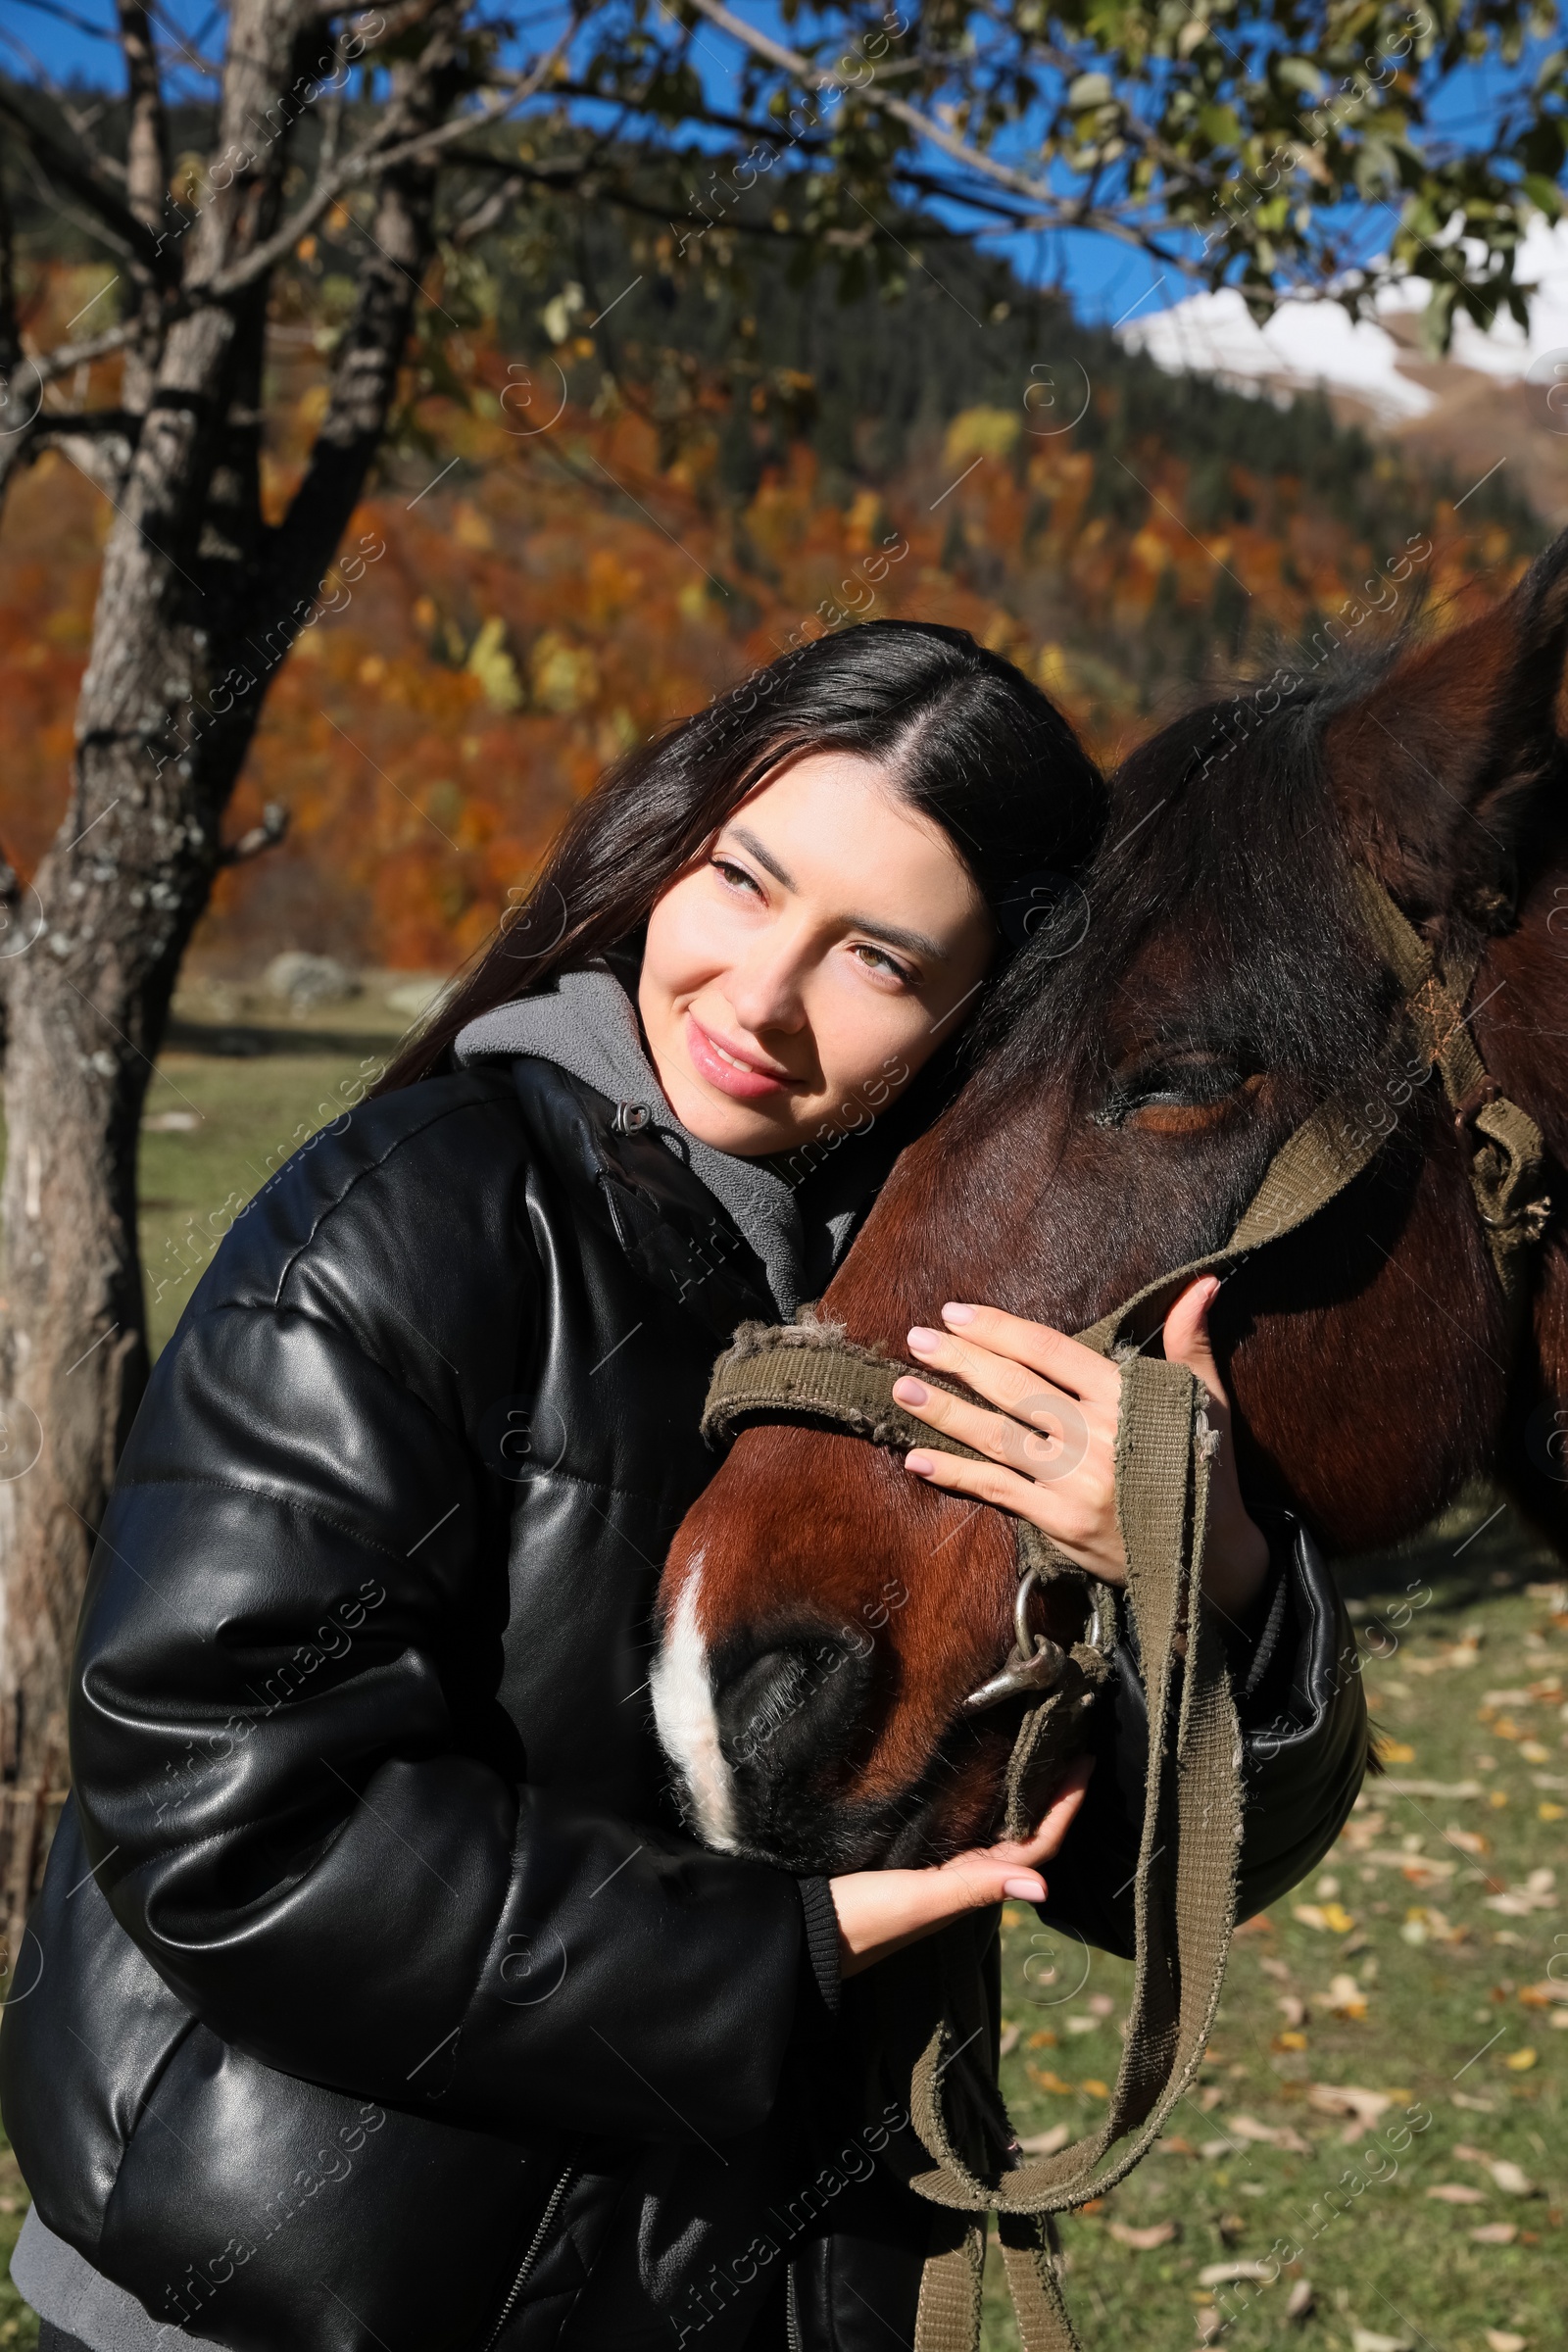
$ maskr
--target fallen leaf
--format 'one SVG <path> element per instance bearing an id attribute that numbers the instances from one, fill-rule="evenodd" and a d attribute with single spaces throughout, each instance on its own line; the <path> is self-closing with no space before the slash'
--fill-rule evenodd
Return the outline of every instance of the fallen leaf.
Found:
<path id="1" fill-rule="evenodd" d="M 1068 2144 L 1072 2135 L 1071 2127 L 1063 2122 L 1047 2131 L 1022 2139 L 1019 2143 L 1020 2150 L 1024 2155 L 1044 2157 L 1055 2153 Z"/>
<path id="2" fill-rule="evenodd" d="M 1026 2072 L 1031 2080 L 1042 2089 L 1056 2095 L 1071 2095 L 1074 2086 L 1053 2071 L 1031 2065 L 1026 2067 Z"/>
<path id="3" fill-rule="evenodd" d="M 1352 2352 L 1416 2352 L 1412 2339 L 1404 2336 L 1393 2336 L 1355 2327 L 1351 2332 Z"/>
<path id="4" fill-rule="evenodd" d="M 1042 2029 L 1031 2034 L 1026 2046 L 1032 2049 L 1056 2045 L 1057 2037 L 1054 2030 Z"/>
<path id="5" fill-rule="evenodd" d="M 1474 2242 L 1491 2245 L 1510 2245 L 1519 2235 L 1518 2225 L 1510 2223 L 1491 2223 L 1472 2229 L 1468 2234 Z"/>
<path id="6" fill-rule="evenodd" d="M 1448 1784 L 1432 1781 L 1406 1780 L 1385 1778 L 1380 1781 L 1380 1790 L 1389 1794 L 1446 1799 L 1456 1801 L 1479 1799 L 1485 1792 L 1480 1781 L 1470 1780 Z"/>
<path id="7" fill-rule="evenodd" d="M 1205 2287 L 1236 2283 L 1272 2283 L 1279 2276 L 1278 2265 L 1254 2260 L 1240 2260 L 1206 2266 L 1199 2274 L 1199 2286 Z"/>
<path id="8" fill-rule="evenodd" d="M 1302 1904 L 1294 1907 L 1294 1917 L 1302 1924 L 1316 1931 L 1345 1935 L 1354 1928 L 1355 1920 L 1337 1899 L 1321 1904 Z"/>
<path id="9" fill-rule="evenodd" d="M 1393 2102 L 1389 2094 L 1354 2085 L 1339 2086 L 1315 2083 L 1308 2090 L 1308 2103 L 1315 2111 L 1330 2115 L 1350 2117 L 1362 2131 L 1376 2125 Z"/>
<path id="10" fill-rule="evenodd" d="M 1276 2051 L 1304 2051 L 1308 2045 L 1306 2034 L 1297 2030 L 1289 2030 L 1275 2036 L 1271 2045 Z"/>
<path id="11" fill-rule="evenodd" d="M 1517 1996 L 1522 2004 L 1530 2007 L 1546 2008 L 1559 2003 L 1568 2004 L 1568 1982 L 1546 1980 L 1521 1988 Z"/>
<path id="12" fill-rule="evenodd" d="M 1289 2028 L 1298 2029 L 1307 2022 L 1308 2012 L 1305 2003 L 1298 1997 L 1293 1994 L 1280 1995 L 1277 2005 Z"/>
<path id="13" fill-rule="evenodd" d="M 1457 1825 L 1450 1823 L 1444 1831 L 1445 1838 L 1462 1851 L 1475 1856 L 1482 1856 L 1490 1850 L 1489 1840 L 1482 1835 L 1465 1831 Z"/>
<path id="14" fill-rule="evenodd" d="M 1507 2194 L 1529 2197 L 1537 2193 L 1535 2185 L 1519 2166 L 1510 2160 L 1487 2160 L 1488 2169 L 1497 2188 Z"/>
<path id="15" fill-rule="evenodd" d="M 1233 2117 L 1230 2128 L 1234 2136 L 1245 2141 L 1270 2145 L 1290 2153 L 1308 2155 L 1313 2153 L 1312 2143 L 1291 2127 L 1270 2127 L 1246 2114 Z"/>
<path id="16" fill-rule="evenodd" d="M 1527 2352 L 1527 2338 L 1521 2334 L 1501 2329 L 1488 2328 L 1486 2334 L 1490 2352 Z"/>
<path id="17" fill-rule="evenodd" d="M 1442 2183 L 1428 2187 L 1425 2193 L 1428 2199 L 1455 2205 L 1471 2205 L 1485 2202 L 1485 2192 L 1465 2184 Z"/>
<path id="18" fill-rule="evenodd" d="M 1534 2048 L 1526 2046 L 1518 2049 L 1506 2055 L 1503 2062 L 1510 2071 L 1521 2072 L 1528 2071 L 1536 2065 L 1538 2054 Z"/>
<path id="19" fill-rule="evenodd" d="M 1537 1807 L 1538 1818 L 1545 1824 L 1563 1819 L 1568 1811 L 1562 1804 L 1548 1800 L 1541 1800 Z"/>
<path id="20" fill-rule="evenodd" d="M 1309 2278 L 1302 2278 L 1294 2281 L 1286 2308 L 1286 2316 L 1291 2322 L 1303 2323 L 1310 2316 L 1315 2304 L 1315 2290 Z"/>
<path id="21" fill-rule="evenodd" d="M 1401 1764 L 1415 1761 L 1415 1748 L 1409 1743 L 1390 1739 L 1381 1739 L 1376 1743 L 1376 1753 L 1385 1764 L 1396 1763 Z"/>
<path id="22" fill-rule="evenodd" d="M 1328 1993 L 1314 1996 L 1320 2007 L 1326 2007 L 1338 2016 L 1354 2021 L 1365 2020 L 1368 2008 L 1367 1994 L 1354 1978 L 1347 1974 L 1339 1974 L 1334 1977 Z"/>
<path id="23" fill-rule="evenodd" d="M 1018 2043 L 1020 2031 L 1016 2024 L 1008 2024 L 1002 2033 L 999 2043 L 999 2057 L 1006 2057 Z"/>
<path id="24" fill-rule="evenodd" d="M 1151 2251 L 1174 2241 L 1177 2235 L 1175 2221 L 1167 2220 L 1146 2228 L 1139 2228 L 1115 2221 L 1106 2225 L 1106 2233 L 1117 2242 L 1133 2250 L 1142 2252 Z"/>
<path id="25" fill-rule="evenodd" d="M 1108 2083 L 1096 2078 L 1084 2078 L 1080 2083 L 1080 2089 L 1100 2099 L 1108 2099 L 1110 2093 Z"/>

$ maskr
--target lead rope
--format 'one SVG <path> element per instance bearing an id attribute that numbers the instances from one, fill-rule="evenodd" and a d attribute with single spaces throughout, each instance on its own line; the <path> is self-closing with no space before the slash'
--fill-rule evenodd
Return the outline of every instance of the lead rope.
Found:
<path id="1" fill-rule="evenodd" d="M 913 2131 L 932 2166 L 906 2172 L 907 2184 L 938 2208 L 920 2290 L 913 2352 L 979 2352 L 986 2215 L 994 2211 L 1024 2352 L 1081 2352 L 1063 2298 L 1054 2216 L 1110 2188 L 1139 2162 L 1198 2070 L 1217 2007 L 1234 1922 L 1242 1821 L 1241 1736 L 1220 1645 L 1199 1602 L 1211 1445 L 1199 1382 L 1184 1368 L 1135 1352 L 1155 1333 L 1174 1295 L 1202 1272 L 1227 1271 L 1313 1217 L 1373 1162 L 1389 1131 L 1330 1102 L 1286 1139 L 1226 1244 L 1152 1282 L 1077 1337 L 1087 1347 L 1123 1357 L 1115 1482 L 1132 1609 L 1149 1690 L 1150 1764 L 1135 1890 L 1135 1980 L 1120 2069 L 1102 2129 L 1054 2157 L 987 2177 L 968 2150 L 1001 2143 L 991 2029 L 974 1928 L 967 1921 L 886 1961 L 877 1972 L 883 2067 L 898 2040 Z M 1524 1298 L 1525 1251 L 1544 1228 L 1551 1202 L 1540 1194 L 1545 1155 L 1539 1128 L 1489 1077 L 1463 1011 L 1478 959 L 1440 971 L 1425 942 L 1369 875 L 1360 875 L 1368 928 L 1400 984 L 1426 1063 L 1438 1069 L 1460 1130 L 1476 1130 L 1470 1178 L 1504 1296 L 1517 1310 Z M 702 1426 L 710 1439 L 729 1434 L 742 1417 L 804 1413 L 900 1449 L 920 1444 L 977 1459 L 972 1449 L 904 1413 L 890 1388 L 908 1366 L 805 1311 L 793 1326 L 743 1325 L 714 1369 Z M 1007 1773 L 1004 1835 L 1022 1834 L 1029 1781 L 1066 1755 L 1107 1671 L 1108 1641 L 1075 1644 L 1057 1688 L 1024 1713 Z M 1061 1574 L 1072 1566 L 1047 1538 L 1018 1522 L 1018 1565 Z M 985 2036 L 989 2077 L 977 2082 L 962 2060 Z M 1178 1634 L 1186 1632 L 1186 1655 L 1173 1730 Z M 949 2122 L 959 2093 L 970 2102 L 966 2135 Z M 1133 2135 L 1107 2166 L 1112 2144 Z"/>
<path id="2" fill-rule="evenodd" d="M 1107 2190 L 1139 2162 L 1198 2072 L 1218 2003 L 1234 1918 L 1241 1831 L 1241 1737 L 1220 1643 L 1196 1596 L 1205 1530 L 1209 1455 L 1200 1386 L 1186 1368 L 1137 1357 L 1125 1365 L 1117 1448 L 1118 1508 L 1127 1559 L 1127 1592 L 1145 1660 L 1152 1662 L 1146 1805 L 1135 1885 L 1135 1981 L 1119 2073 L 1102 2129 L 1068 2149 L 987 2181 L 960 2155 L 947 2127 L 940 2085 L 956 2041 L 947 2014 L 920 2053 L 911 2075 L 910 2121 L 935 2165 L 907 2181 L 918 2194 L 976 2218 L 927 2258 L 916 2322 L 913 2352 L 976 2352 L 986 2212 L 994 2210 L 1024 2352 L 1079 2352 L 1062 2291 L 1052 2217 Z M 1186 1630 L 1186 1655 L 1177 1704 L 1177 1636 Z"/>

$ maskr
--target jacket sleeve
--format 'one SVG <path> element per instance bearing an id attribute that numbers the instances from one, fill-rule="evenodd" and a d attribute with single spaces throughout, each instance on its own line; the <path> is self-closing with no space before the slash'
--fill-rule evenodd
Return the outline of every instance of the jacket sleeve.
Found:
<path id="1" fill-rule="evenodd" d="M 1367 1714 L 1354 1638 L 1337 1586 L 1311 1536 L 1293 1514 L 1267 1514 L 1271 1573 L 1255 1629 L 1218 1628 L 1225 1644 L 1243 1736 L 1243 1830 L 1238 1917 L 1252 1916 L 1300 1881 L 1335 1841 L 1360 1788 L 1368 1758 Z M 1136 1647 L 1124 1641 L 1118 1651 L 1110 1701 L 1099 1710 L 1094 1742 L 1096 1770 L 1061 1852 L 1046 1871 L 1049 1892 L 1041 1916 L 1110 1951 L 1129 1957 L 1133 1950 L 1133 1893 L 1145 1798 L 1148 1750 L 1147 1703 Z"/>
<path id="2" fill-rule="evenodd" d="M 199 1296 L 155 1372 L 104 1522 L 81 1619 L 71 1712 L 74 1783 L 89 1856 L 117 1918 L 166 1981 L 214 2033 L 273 2068 L 378 2100 L 517 2134 L 553 2125 L 653 2139 L 719 2139 L 761 2122 L 773 2101 L 806 1964 L 802 1892 L 790 1875 L 706 1851 L 658 1827 L 610 1817 L 508 1764 L 506 1723 L 487 1724 L 483 1690 L 453 1700 L 477 1616 L 500 1636 L 507 1595 L 477 1570 L 486 1483 L 464 1436 L 354 1336 L 351 1316 L 258 1301 L 206 1305 Z"/>

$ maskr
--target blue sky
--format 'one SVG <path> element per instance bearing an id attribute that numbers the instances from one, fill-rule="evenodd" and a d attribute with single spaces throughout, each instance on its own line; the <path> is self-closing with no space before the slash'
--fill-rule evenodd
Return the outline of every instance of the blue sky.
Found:
<path id="1" fill-rule="evenodd" d="M 1108 324 L 1165 307 L 1191 290 L 1178 273 L 1165 274 L 1146 257 L 1105 237 L 1075 232 L 986 238 L 987 249 L 1005 254 L 1026 281 L 1063 286 L 1084 318 Z M 0 35 L 0 67 L 25 79 L 40 72 L 59 81 L 77 80 L 118 88 L 122 79 L 117 41 L 93 37 L 89 24 L 110 32 L 114 20 L 113 0 L 8 0 Z M 1494 107 L 1536 64 L 1541 43 L 1514 72 L 1492 65 L 1466 74 L 1445 90 L 1438 112 L 1438 125 L 1462 146 L 1477 137 Z M 223 12 L 207 0 L 154 0 L 172 95 L 211 95 L 211 84 L 178 63 L 181 35 L 196 51 L 220 38 Z M 1385 247 L 1394 220 L 1379 207 L 1347 216 L 1358 250 L 1370 257 Z M 716 30 L 702 33 L 705 76 L 715 93 L 725 84 L 733 54 Z M 546 5 L 519 20 L 528 41 L 547 39 L 563 18 L 558 5 Z M 783 32 L 771 0 L 738 0 L 753 21 Z"/>

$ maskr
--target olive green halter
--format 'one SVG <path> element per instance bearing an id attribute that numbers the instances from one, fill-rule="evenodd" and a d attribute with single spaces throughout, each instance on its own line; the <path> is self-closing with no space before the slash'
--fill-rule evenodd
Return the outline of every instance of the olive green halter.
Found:
<path id="1" fill-rule="evenodd" d="M 980 1913 L 878 1964 L 874 1994 L 859 1995 L 874 2095 L 906 2099 L 927 2167 L 914 2160 L 907 2184 L 938 2209 L 920 2293 L 913 2352 L 978 2352 L 986 2215 L 995 2212 L 1024 2352 L 1078 2352 L 1060 2284 L 1054 2216 L 1102 2193 L 1134 2168 L 1196 2075 L 1217 2008 L 1234 1922 L 1242 1825 L 1241 1736 L 1220 1642 L 1199 1595 L 1212 1446 L 1200 1385 L 1188 1369 L 1143 1353 L 1177 1293 L 1201 1273 L 1229 1271 L 1317 1215 L 1372 1164 L 1396 1122 L 1334 1100 L 1295 1130 L 1270 1162 L 1255 1196 L 1224 1245 L 1152 1282 L 1077 1337 L 1095 1351 L 1123 1358 L 1115 1468 L 1129 1604 L 1148 1682 L 1150 1750 L 1135 1900 L 1135 1980 L 1120 2069 L 1102 2129 L 1052 2157 L 1020 2164 L 995 2082 L 999 2019 L 985 1959 L 995 1920 Z M 1513 1312 L 1525 1301 L 1527 1253 L 1550 1216 L 1540 1129 L 1489 1077 L 1463 1011 L 1480 956 L 1443 967 L 1380 885 L 1359 872 L 1367 928 L 1400 986 L 1422 1071 L 1438 1070 L 1461 1133 L 1471 1136 L 1470 1179 L 1498 1278 Z M 892 1382 L 914 1368 L 806 1311 L 793 1325 L 743 1325 L 714 1368 L 702 1427 L 714 1440 L 755 1419 L 823 1421 L 888 1447 L 929 1446 L 979 1460 L 973 1449 L 912 1418 L 892 1398 Z M 1002 1671 L 969 1704 L 1027 1699 L 1006 1775 L 1003 1835 L 1018 1838 L 1032 1826 L 1031 1796 L 1067 1764 L 1107 1673 L 1115 1637 L 1115 1601 L 1098 1585 L 1087 1634 L 1066 1651 L 1027 1631 L 1026 1592 L 1041 1575 L 1083 1574 L 1034 1527 L 1017 1520 L 1018 1638 Z"/>

